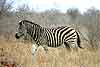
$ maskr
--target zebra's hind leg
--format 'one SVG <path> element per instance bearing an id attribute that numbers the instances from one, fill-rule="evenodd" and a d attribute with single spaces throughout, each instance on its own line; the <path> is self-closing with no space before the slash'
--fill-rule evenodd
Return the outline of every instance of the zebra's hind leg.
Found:
<path id="1" fill-rule="evenodd" d="M 78 45 L 74 43 L 70 43 L 70 46 L 73 50 L 74 51 L 78 52 Z"/>
<path id="2" fill-rule="evenodd" d="M 64 42 L 64 44 L 68 51 L 71 51 L 71 49 L 68 43 L 66 42 Z"/>

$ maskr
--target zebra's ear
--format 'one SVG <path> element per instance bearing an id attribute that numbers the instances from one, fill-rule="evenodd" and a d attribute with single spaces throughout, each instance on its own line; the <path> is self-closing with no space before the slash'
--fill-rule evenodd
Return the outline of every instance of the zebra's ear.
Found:
<path id="1" fill-rule="evenodd" d="M 19 20 L 19 25 L 23 25 L 24 23 L 24 21 L 22 19 L 20 22 Z"/>
<path id="2" fill-rule="evenodd" d="M 22 21 L 22 26 L 25 22 L 26 21 Z"/>
<path id="3" fill-rule="evenodd" d="M 18 24 L 21 25 L 22 25 L 22 22 L 20 20 Z"/>

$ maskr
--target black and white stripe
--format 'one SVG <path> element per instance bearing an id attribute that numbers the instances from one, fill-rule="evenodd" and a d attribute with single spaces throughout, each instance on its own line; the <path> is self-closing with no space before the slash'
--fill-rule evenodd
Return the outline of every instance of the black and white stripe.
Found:
<path id="1" fill-rule="evenodd" d="M 77 47 L 82 48 L 80 45 L 80 39 L 78 34 L 75 29 L 74 29 L 70 27 L 64 26 L 54 28 L 50 29 L 52 28 L 45 28 L 37 24 L 36 24 L 33 22 L 27 20 L 23 20 L 19 22 L 18 28 L 18 32 L 16 33 L 16 37 L 17 39 L 21 37 L 22 36 L 26 36 L 24 35 L 29 34 L 31 37 L 35 42 L 37 47 L 36 49 L 37 51 L 37 49 L 40 45 L 43 46 L 43 47 L 46 51 L 48 46 L 51 47 L 58 47 L 64 44 L 67 48 L 79 48 Z"/>

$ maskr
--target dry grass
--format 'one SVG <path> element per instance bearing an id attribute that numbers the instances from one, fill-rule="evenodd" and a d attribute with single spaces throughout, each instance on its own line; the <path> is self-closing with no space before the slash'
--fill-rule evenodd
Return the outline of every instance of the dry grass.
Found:
<path id="1" fill-rule="evenodd" d="M 34 59 L 32 56 L 31 47 L 31 43 L 25 43 L 14 41 L 7 41 L 3 39 L 0 39 L 0 61 L 6 61 L 10 63 L 14 63 L 16 66 L 17 67 L 100 67 L 100 50 L 92 52 L 86 49 L 79 49 L 79 51 L 77 52 L 71 52 L 71 53 L 66 50 L 67 49 L 61 48 L 57 49 L 51 48 L 49 48 L 49 50 L 47 54 L 46 55 L 44 51 L 41 47 L 37 50 L 39 51 L 35 54 Z M 2 66 L 0 66 L 0 67 L 4 67 Z"/>

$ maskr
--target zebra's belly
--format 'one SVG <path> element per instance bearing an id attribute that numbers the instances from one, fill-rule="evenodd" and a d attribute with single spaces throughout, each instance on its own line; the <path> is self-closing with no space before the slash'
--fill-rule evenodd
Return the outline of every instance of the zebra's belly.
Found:
<path id="1" fill-rule="evenodd" d="M 54 44 L 52 43 L 53 44 L 48 44 L 48 47 L 58 47 L 62 45 L 62 43 L 58 44 Z"/>
<path id="2" fill-rule="evenodd" d="M 58 47 L 62 45 L 64 43 L 62 41 L 57 39 L 56 37 L 55 40 L 51 39 L 52 40 L 47 40 L 47 43 L 49 47 Z"/>

